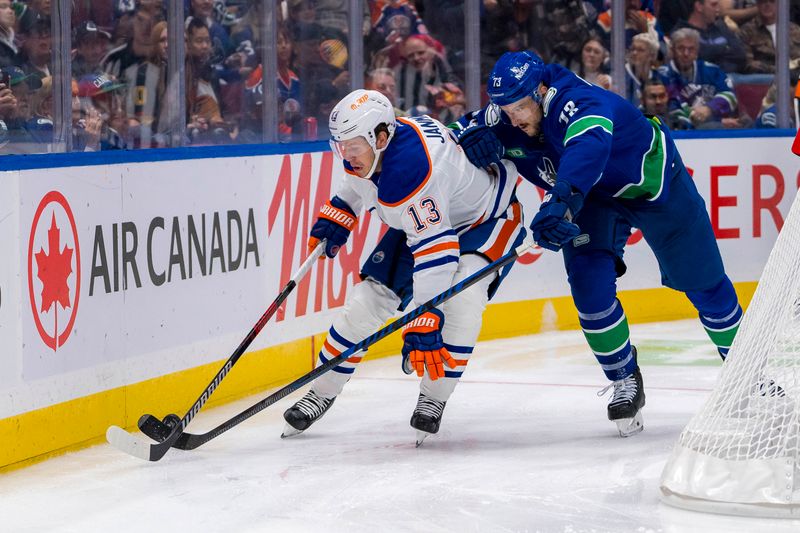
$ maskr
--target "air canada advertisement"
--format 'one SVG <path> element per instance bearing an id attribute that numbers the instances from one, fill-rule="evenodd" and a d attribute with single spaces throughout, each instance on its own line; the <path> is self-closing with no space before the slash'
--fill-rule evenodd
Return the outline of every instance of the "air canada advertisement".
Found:
<path id="1" fill-rule="evenodd" d="M 47 401 L 61 401 L 226 358 L 307 256 L 306 240 L 319 208 L 335 191 L 344 172 L 330 151 L 307 154 L 242 157 L 14 171 L 5 173 L 0 228 L 4 243 L 16 245 L 19 259 L 0 266 L 0 341 L 5 365 L 18 371 L 0 380 L 0 392 L 7 389 L 13 397 L 25 384 L 45 384 L 71 374 L 71 386 L 58 388 Z M 719 149 L 709 151 L 707 141 L 679 140 L 679 147 L 705 201 L 729 272 L 734 281 L 756 281 L 798 188 L 800 163 L 789 151 L 790 138 L 715 139 Z M 256 341 L 252 349 L 284 343 L 324 331 L 359 277 L 359 268 L 385 229 L 377 218 L 361 212 L 349 243 L 334 260 L 319 260 Z M 561 255 L 535 248 L 521 259 L 497 295 L 498 303 L 569 295 Z M 625 257 L 629 273 L 619 281 L 622 290 L 660 287 L 657 264 L 640 233 L 633 231 Z M 540 193 L 523 181 L 518 192 L 529 221 L 540 202 Z M 39 405 L 35 394 L 25 401 L 0 404 L 0 418 Z"/>

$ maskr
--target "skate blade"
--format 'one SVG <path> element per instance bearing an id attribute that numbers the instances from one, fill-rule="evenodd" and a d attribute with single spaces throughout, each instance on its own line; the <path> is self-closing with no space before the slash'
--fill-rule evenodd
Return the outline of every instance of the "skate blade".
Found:
<path id="1" fill-rule="evenodd" d="M 643 418 L 641 412 L 637 412 L 633 418 L 627 418 L 615 420 L 620 436 L 624 438 L 632 436 L 644 430 L 643 423 Z"/>
<path id="2" fill-rule="evenodd" d="M 303 431 L 295 428 L 287 423 L 285 426 L 280 438 L 287 438 L 295 436 L 301 434 Z"/>
<path id="3" fill-rule="evenodd" d="M 420 447 L 426 438 L 432 434 L 423 431 L 417 430 L 416 435 L 416 448 Z"/>

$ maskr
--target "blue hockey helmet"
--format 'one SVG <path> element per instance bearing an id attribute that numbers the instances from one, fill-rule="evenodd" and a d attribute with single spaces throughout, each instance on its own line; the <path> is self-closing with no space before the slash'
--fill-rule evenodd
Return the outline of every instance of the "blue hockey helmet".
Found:
<path id="1" fill-rule="evenodd" d="M 507 52 L 497 61 L 488 79 L 487 86 L 487 92 L 491 100 L 495 104 L 502 106 L 511 104 L 527 96 L 531 96 L 537 104 L 541 102 L 541 97 L 537 90 L 544 77 L 545 64 L 539 56 L 529 50 L 520 52 Z"/>

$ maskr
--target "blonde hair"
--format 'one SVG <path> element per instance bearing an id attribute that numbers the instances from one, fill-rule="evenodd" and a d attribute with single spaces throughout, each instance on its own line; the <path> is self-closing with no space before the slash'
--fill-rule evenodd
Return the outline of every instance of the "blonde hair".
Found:
<path id="1" fill-rule="evenodd" d="M 42 86 L 37 90 L 31 92 L 30 99 L 30 104 L 33 115 L 36 116 L 52 119 L 52 109 L 43 109 L 43 107 L 48 98 L 52 95 L 52 76 L 48 76 L 41 79 Z"/>

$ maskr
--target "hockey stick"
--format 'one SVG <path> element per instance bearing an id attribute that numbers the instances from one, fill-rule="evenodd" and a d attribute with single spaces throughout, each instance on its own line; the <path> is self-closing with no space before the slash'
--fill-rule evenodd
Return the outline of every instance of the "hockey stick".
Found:
<path id="1" fill-rule="evenodd" d="M 442 293 L 428 301 L 321 365 L 209 431 L 202 434 L 183 433 L 169 444 L 181 450 L 193 450 L 232 428 L 310 382 L 376 342 L 382 339 L 431 309 L 445 302 L 464 290 L 512 262 L 526 250 L 535 244 L 531 241 L 526 241 L 502 257 L 454 285 Z M 171 428 L 153 416 L 140 422 L 140 428 L 157 440 L 162 435 L 168 434 Z M 167 440 L 172 438 L 171 433 Z"/>
<path id="2" fill-rule="evenodd" d="M 142 459 L 152 461 L 158 461 L 179 438 L 187 426 L 206 402 L 238 360 L 293 290 L 299 281 L 303 278 L 323 252 L 325 248 L 325 243 L 323 239 L 316 247 L 281 291 L 277 297 L 248 333 L 189 410 L 174 426 L 169 428 L 166 437 L 156 444 L 152 444 L 129 433 L 119 426 L 113 425 L 108 428 L 106 434 L 107 441 L 117 448 L 129 454 Z"/>

